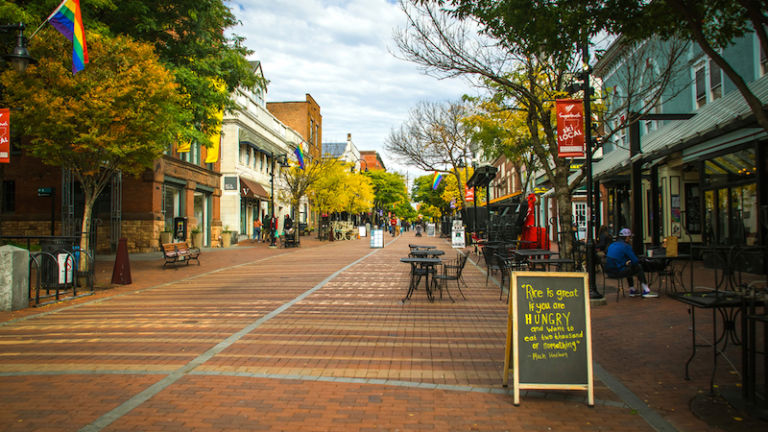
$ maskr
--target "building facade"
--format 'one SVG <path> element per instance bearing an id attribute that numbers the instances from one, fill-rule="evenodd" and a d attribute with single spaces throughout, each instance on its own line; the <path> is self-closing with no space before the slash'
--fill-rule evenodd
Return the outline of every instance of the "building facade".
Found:
<path id="1" fill-rule="evenodd" d="M 298 133 L 303 140 L 302 148 L 305 158 L 305 163 L 310 163 L 314 160 L 319 160 L 322 156 L 322 137 L 323 133 L 321 109 L 319 105 L 310 94 L 305 94 L 305 101 L 268 102 L 266 105 L 269 112 L 286 125 Z M 297 214 L 293 214 L 293 219 L 309 226 L 318 226 L 318 217 L 311 207 L 311 202 L 305 199 L 298 205 Z"/>
<path id="2" fill-rule="evenodd" d="M 658 246 L 664 237 L 673 236 L 695 253 L 694 245 L 755 247 L 754 253 L 744 257 L 745 270 L 758 270 L 764 267 L 764 251 L 757 246 L 765 245 L 768 220 L 768 189 L 763 186 L 767 175 L 765 146 L 768 142 L 766 131 L 757 125 L 754 116 L 735 86 L 712 60 L 694 44 L 688 44 L 668 87 L 656 103 L 644 110 L 631 105 L 625 114 L 629 124 L 604 146 L 604 159 L 593 166 L 595 178 L 604 188 L 601 198 L 606 207 L 605 223 L 613 226 L 615 231 L 622 227 L 630 227 L 637 234 L 636 247 Z M 722 55 L 745 80 L 754 94 L 765 104 L 768 100 L 768 63 L 755 34 L 748 34 L 724 48 Z M 632 52 L 611 47 L 595 68 L 607 87 L 621 86 L 614 78 L 618 72 L 638 62 L 656 63 L 653 58 L 637 59 L 619 52 Z"/>
<path id="3" fill-rule="evenodd" d="M 186 218 L 187 240 L 191 241 L 192 228 L 202 233 L 202 246 L 217 246 L 221 223 L 219 216 L 219 182 L 218 163 L 205 163 L 209 150 L 193 143 L 187 152 L 179 152 L 176 146 L 154 162 L 152 167 L 136 177 L 116 174 L 99 197 L 94 207 L 92 226 L 92 238 L 96 240 L 96 252 L 115 251 L 119 238 L 126 238 L 129 252 L 147 252 L 160 250 L 160 232 L 173 231 L 175 217 Z M 79 184 L 71 173 L 59 167 L 45 165 L 40 160 L 21 151 L 13 150 L 11 163 L 4 167 L 3 183 L 4 193 L 0 225 L 4 236 L 76 235 L 81 231 L 84 197 Z M 39 190 L 51 190 L 51 194 L 41 194 Z"/>
<path id="4" fill-rule="evenodd" d="M 365 166 L 370 170 L 381 170 L 386 171 L 386 167 L 379 153 L 375 151 L 371 150 L 360 150 L 360 158 L 365 161 Z"/>
<path id="5" fill-rule="evenodd" d="M 264 98 L 267 89 L 258 89 L 252 92 L 242 89 L 238 89 L 231 95 L 239 108 L 233 112 L 224 114 L 222 122 L 221 147 L 221 219 L 225 229 L 232 231 L 240 239 L 253 237 L 253 224 L 256 219 L 262 220 L 265 216 L 272 217 L 274 204 L 274 214 L 278 219 L 281 232 L 283 217 L 290 212 L 290 206 L 279 193 L 282 188 L 280 171 L 287 160 L 295 157 L 294 151 L 303 141 L 302 137 L 295 131 L 276 118 L 267 108 Z M 252 62 L 254 73 L 263 76 L 260 62 Z"/>

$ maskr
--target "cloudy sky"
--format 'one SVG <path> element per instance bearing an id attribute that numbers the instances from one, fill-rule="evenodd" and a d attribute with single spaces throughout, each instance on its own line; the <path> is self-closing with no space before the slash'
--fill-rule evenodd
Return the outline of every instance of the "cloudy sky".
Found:
<path id="1" fill-rule="evenodd" d="M 410 177 L 423 174 L 398 162 L 384 150 L 384 143 L 390 131 L 408 118 L 408 111 L 422 100 L 446 101 L 459 99 L 463 94 L 475 94 L 476 90 L 464 79 L 439 80 L 423 74 L 416 65 L 398 59 L 391 53 L 396 52 L 393 36 L 395 29 L 404 27 L 406 18 L 395 0 L 233 0 L 228 3 L 242 25 L 234 29 L 234 33 L 246 38 L 245 45 L 254 52 L 250 60 L 261 60 L 264 75 L 269 81 L 267 101 L 300 101 L 309 93 L 319 103 L 323 120 L 323 142 L 342 142 L 350 132 L 357 149 L 379 151 L 387 167 L 404 173 L 408 169 Z"/>

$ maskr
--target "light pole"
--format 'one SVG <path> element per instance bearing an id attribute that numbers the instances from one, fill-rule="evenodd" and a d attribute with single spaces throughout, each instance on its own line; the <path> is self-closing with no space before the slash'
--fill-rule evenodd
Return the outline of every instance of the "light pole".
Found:
<path id="1" fill-rule="evenodd" d="M 277 222 L 275 218 L 275 204 L 274 200 L 275 188 L 275 175 L 276 163 L 279 163 L 280 166 L 284 168 L 288 166 L 286 155 L 275 155 L 274 153 L 270 153 L 271 160 L 270 179 L 270 185 L 271 189 L 270 196 L 270 211 L 271 217 L 270 221 L 271 237 L 270 247 L 272 248 L 276 247 Z"/>
<path id="2" fill-rule="evenodd" d="M 585 157 L 587 184 L 587 213 L 586 262 L 588 274 L 588 282 L 590 299 L 601 299 L 603 296 L 596 290 L 595 271 L 595 262 L 594 225 L 595 207 L 593 189 L 592 148 L 592 138 L 591 97 L 592 89 L 590 85 L 590 75 L 591 69 L 589 65 L 589 41 L 587 36 L 583 43 L 583 54 L 582 59 L 584 68 L 581 74 L 583 81 L 584 126 L 585 148 Z"/>

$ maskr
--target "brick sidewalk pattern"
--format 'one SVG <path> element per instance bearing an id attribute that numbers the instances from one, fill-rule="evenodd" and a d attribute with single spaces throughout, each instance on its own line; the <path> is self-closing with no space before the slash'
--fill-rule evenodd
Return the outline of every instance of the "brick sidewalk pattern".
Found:
<path id="1" fill-rule="evenodd" d="M 514 407 L 510 390 L 502 387 L 507 305 L 498 299 L 499 285 L 485 284 L 485 269 L 472 254 L 465 273 L 467 299 L 427 301 L 422 286 L 407 303 L 400 303 L 408 284 L 409 266 L 399 262 L 417 238 L 408 232 L 397 238 L 386 236 L 384 249 L 371 249 L 367 238 L 329 243 L 303 237 L 301 248 L 284 250 L 247 242 L 233 248 L 203 251 L 200 265 L 163 270 L 160 254 L 131 256 L 133 283 L 56 305 L 0 314 L 0 430 L 7 431 L 396 431 L 585 431 L 720 430 L 694 416 L 688 406 L 692 398 L 708 389 L 712 358 L 703 352 L 693 361 L 690 381 L 683 380 L 683 367 L 690 353 L 690 323 L 685 307 L 666 297 L 654 300 L 609 298 L 608 305 L 592 308 L 593 349 L 596 368 L 594 409 L 586 405 L 586 392 L 523 392 L 520 406 Z M 417 243 L 439 246 L 449 259 L 455 253 L 444 239 L 422 236 Z M 717 383 L 734 384 L 738 378 L 725 367 L 718 368 Z M 99 265 L 99 281 L 108 280 L 110 262 Z"/>

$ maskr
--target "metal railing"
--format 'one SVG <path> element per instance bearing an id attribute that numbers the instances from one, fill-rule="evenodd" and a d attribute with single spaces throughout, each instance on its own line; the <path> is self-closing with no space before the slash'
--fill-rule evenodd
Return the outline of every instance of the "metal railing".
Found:
<path id="1" fill-rule="evenodd" d="M 28 266 L 29 273 L 28 284 L 28 292 L 30 304 L 36 306 L 41 306 L 59 301 L 93 294 L 94 290 L 95 260 L 92 251 L 85 254 L 85 269 L 80 269 L 80 236 L 0 236 L 0 245 L 9 244 L 24 248 L 30 251 Z M 91 251 L 95 250 L 95 243 L 91 243 Z M 41 249 L 33 251 L 37 246 Z"/>

